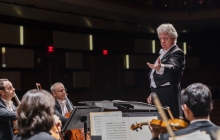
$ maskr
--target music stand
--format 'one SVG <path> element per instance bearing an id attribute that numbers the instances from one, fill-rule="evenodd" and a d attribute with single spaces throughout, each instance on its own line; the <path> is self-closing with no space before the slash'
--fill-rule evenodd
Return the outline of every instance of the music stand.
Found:
<path id="1" fill-rule="evenodd" d="M 90 112 L 101 112 L 105 109 L 99 107 L 83 106 L 75 106 L 73 111 L 71 113 L 67 121 L 63 127 L 62 128 L 62 132 L 66 132 L 66 130 L 71 130 L 77 128 L 84 128 L 85 137 L 86 139 L 87 128 L 91 127 L 90 126 L 90 121 L 89 116 Z"/>

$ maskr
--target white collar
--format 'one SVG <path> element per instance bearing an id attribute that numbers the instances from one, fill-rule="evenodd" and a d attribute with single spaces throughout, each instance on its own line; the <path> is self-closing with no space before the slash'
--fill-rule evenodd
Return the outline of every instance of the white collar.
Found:
<path id="1" fill-rule="evenodd" d="M 13 105 L 13 101 L 9 101 L 5 100 L 2 98 L 1 98 L 7 106 L 12 106 Z"/>
<path id="2" fill-rule="evenodd" d="M 61 104 L 65 104 L 66 102 L 66 100 L 60 101 L 62 100 L 57 99 L 57 101 Z"/>
<path id="3" fill-rule="evenodd" d="M 173 44 L 168 50 L 160 49 L 159 54 L 166 53 L 177 44 Z"/>
<path id="4" fill-rule="evenodd" d="M 201 121 L 211 121 L 208 119 L 196 119 L 192 121 L 191 120 L 190 124 Z"/>

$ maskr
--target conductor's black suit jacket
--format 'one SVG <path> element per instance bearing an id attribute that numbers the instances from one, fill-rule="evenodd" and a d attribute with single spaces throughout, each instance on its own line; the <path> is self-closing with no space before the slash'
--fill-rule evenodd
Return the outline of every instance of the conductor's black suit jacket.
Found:
<path id="1" fill-rule="evenodd" d="M 165 67 L 164 72 L 162 75 L 158 74 L 157 75 L 155 71 L 153 75 L 153 76 L 156 86 L 159 87 L 164 84 L 168 82 L 170 82 L 171 85 L 177 85 L 180 83 L 180 79 L 182 78 L 184 67 L 185 69 L 185 56 L 182 50 L 176 45 L 175 45 L 161 58 L 161 62 L 164 66 Z M 152 69 L 149 73 L 149 78 L 150 80 L 150 76 Z"/>

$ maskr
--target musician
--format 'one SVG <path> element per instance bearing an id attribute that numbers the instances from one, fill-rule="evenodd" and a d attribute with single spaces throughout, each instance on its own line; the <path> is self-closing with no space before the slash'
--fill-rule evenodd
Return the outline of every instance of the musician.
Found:
<path id="1" fill-rule="evenodd" d="M 17 108 L 17 116 L 18 120 L 17 125 L 16 127 L 18 131 L 16 136 L 15 136 L 13 140 L 55 140 L 55 138 L 51 136 L 50 130 L 51 130 L 55 123 L 54 116 L 54 109 L 55 101 L 52 95 L 48 92 L 44 90 L 39 90 L 33 89 L 25 93 L 22 99 L 20 104 Z"/>
<path id="2" fill-rule="evenodd" d="M 188 134 L 194 132 L 198 130 L 203 131 L 208 134 L 210 135 L 211 140 L 217 140 L 217 134 L 220 129 L 220 127 L 219 127 L 212 123 L 209 119 L 210 112 L 212 109 L 212 100 L 211 93 L 208 87 L 203 84 L 199 83 L 194 83 L 187 87 L 183 93 L 181 93 L 181 97 L 182 107 L 184 113 L 186 117 L 190 122 L 190 124 L 188 127 L 174 132 L 175 136 L 178 136 Z M 159 133 L 154 130 L 154 129 L 150 127 L 152 131 L 152 137 L 154 137 L 150 140 L 159 140 Z M 167 134 L 165 134 L 160 136 L 160 140 L 167 140 L 170 136 Z"/>
<path id="3" fill-rule="evenodd" d="M 52 88 L 50 88 L 53 95 L 56 100 L 55 101 L 55 106 L 54 111 L 57 116 L 61 118 L 59 119 L 62 121 L 62 125 L 63 127 L 67 120 L 67 118 L 65 116 L 65 114 L 71 111 L 69 106 L 67 105 L 66 98 L 67 94 L 66 91 L 67 91 L 64 86 L 63 83 L 59 82 L 55 83 L 50 87 Z M 72 107 L 74 106 L 71 103 Z"/>
<path id="4" fill-rule="evenodd" d="M 14 97 L 15 93 L 15 89 L 12 84 L 8 79 L 0 79 L 0 140 L 12 140 L 14 136 L 13 127 L 13 121 L 16 120 L 15 105 L 14 107 L 13 102 L 11 99 Z"/>

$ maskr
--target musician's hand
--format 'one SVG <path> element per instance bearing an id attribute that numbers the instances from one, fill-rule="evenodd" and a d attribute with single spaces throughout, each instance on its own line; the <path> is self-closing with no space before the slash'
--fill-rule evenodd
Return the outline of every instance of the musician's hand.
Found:
<path id="1" fill-rule="evenodd" d="M 81 138 L 84 139 L 85 138 L 84 133 L 84 128 L 80 128 L 82 129 L 79 129 L 81 133 Z M 87 140 L 91 140 L 91 136 L 89 131 L 87 131 L 86 138 Z"/>
<path id="2" fill-rule="evenodd" d="M 54 118 L 55 124 L 59 130 L 61 130 L 62 124 L 61 120 L 60 119 L 57 115 L 54 115 Z"/>
<path id="3" fill-rule="evenodd" d="M 150 132 L 151 130 L 152 138 L 157 137 L 159 137 L 160 133 L 155 130 L 151 127 L 150 122 L 148 120 L 148 125 Z"/>
<path id="4" fill-rule="evenodd" d="M 151 99 L 152 101 L 151 93 L 147 99 L 147 103 L 150 104 L 151 104 Z"/>

